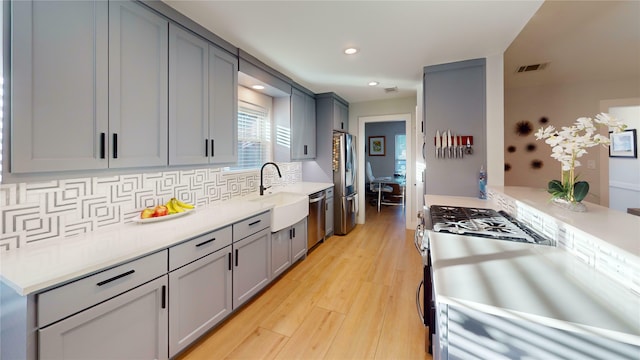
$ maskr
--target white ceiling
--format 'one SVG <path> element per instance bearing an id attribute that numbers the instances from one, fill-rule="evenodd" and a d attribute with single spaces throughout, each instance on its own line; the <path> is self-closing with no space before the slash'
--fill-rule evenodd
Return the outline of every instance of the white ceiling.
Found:
<path id="1" fill-rule="evenodd" d="M 542 0 L 498 1 L 238 1 L 163 0 L 169 5 L 229 42 L 247 52 L 315 93 L 335 92 L 350 103 L 399 97 L 414 96 L 421 83 L 423 66 L 501 54 L 512 44 L 505 62 L 505 84 L 515 86 L 523 82 L 533 82 L 544 72 L 522 74 L 511 79 L 515 65 L 524 65 L 541 61 L 552 61 L 547 70 L 567 70 L 555 58 L 567 48 L 576 54 L 570 65 L 595 57 L 587 43 L 597 40 L 607 41 L 610 35 L 639 43 L 637 0 L 615 7 L 612 1 L 588 3 L 555 1 L 542 5 Z M 604 24 L 613 20 L 632 23 L 636 26 L 628 31 L 613 30 Z M 640 63 L 640 50 L 631 56 L 621 57 L 618 62 L 628 68 L 630 62 Z M 352 56 L 343 55 L 343 49 L 356 46 L 361 52 Z M 582 38 L 577 28 L 587 27 L 591 30 L 587 38 Z M 387 93 L 384 88 L 398 87 L 398 91 Z M 367 83 L 374 80 L 381 84 L 370 88 Z M 524 34 L 512 43 L 526 24 Z M 587 23 L 575 16 L 587 16 Z M 565 40 L 556 46 L 552 44 L 557 40 Z M 575 11 L 575 7 L 583 7 L 585 11 Z M 540 12 L 529 22 L 539 8 Z M 617 66 L 620 73 L 625 67 Z"/>

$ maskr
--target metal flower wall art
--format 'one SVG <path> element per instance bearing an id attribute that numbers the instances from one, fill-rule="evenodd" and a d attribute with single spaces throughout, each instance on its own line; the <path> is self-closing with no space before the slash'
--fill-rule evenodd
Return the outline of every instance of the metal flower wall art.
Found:
<path id="1" fill-rule="evenodd" d="M 568 208 L 575 211 L 586 211 L 586 207 L 581 202 L 589 192 L 589 184 L 585 181 L 579 181 L 574 169 L 581 165 L 578 159 L 587 153 L 586 149 L 598 145 L 608 146 L 610 142 L 608 137 L 598 133 L 598 127 L 606 126 L 614 132 L 620 132 L 625 130 L 627 126 L 618 120 L 605 113 L 599 113 L 594 119 L 585 117 L 578 118 L 572 127 L 563 127 L 558 131 L 552 126 L 540 128 L 535 134 L 537 140 L 543 140 L 552 147 L 551 157 L 561 162 L 561 180 L 551 180 L 548 185 L 548 191 L 552 196 L 554 203 Z"/>

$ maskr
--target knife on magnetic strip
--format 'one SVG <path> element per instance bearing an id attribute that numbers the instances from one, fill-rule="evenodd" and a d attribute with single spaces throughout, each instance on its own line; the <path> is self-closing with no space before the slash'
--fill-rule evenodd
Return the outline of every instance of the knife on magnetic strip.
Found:
<path id="1" fill-rule="evenodd" d="M 452 146 L 452 144 L 451 133 L 449 129 L 446 133 L 445 131 L 446 136 L 447 148 L 448 157 L 451 158 L 452 156 L 451 150 Z"/>
<path id="2" fill-rule="evenodd" d="M 435 154 L 436 158 L 440 158 L 441 149 L 442 147 L 442 141 L 441 139 L 439 130 L 436 131 L 435 140 L 435 147 L 436 151 Z"/>

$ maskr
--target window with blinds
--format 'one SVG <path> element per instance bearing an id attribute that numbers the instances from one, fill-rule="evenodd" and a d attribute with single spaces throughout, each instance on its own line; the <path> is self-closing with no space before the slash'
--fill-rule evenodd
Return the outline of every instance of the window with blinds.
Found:
<path id="1" fill-rule="evenodd" d="M 232 169 L 249 169 L 260 168 L 264 162 L 271 161 L 271 125 L 268 110 L 256 105 L 241 101 L 238 107 L 238 163 Z"/>

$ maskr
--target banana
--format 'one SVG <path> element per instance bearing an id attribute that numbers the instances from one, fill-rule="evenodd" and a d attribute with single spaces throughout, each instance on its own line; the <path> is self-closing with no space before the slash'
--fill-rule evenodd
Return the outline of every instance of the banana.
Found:
<path id="1" fill-rule="evenodd" d="M 168 211 L 169 214 L 173 214 L 177 213 L 177 211 L 174 206 L 172 201 L 171 200 L 167 202 L 165 206 L 167 207 Z"/>
<path id="2" fill-rule="evenodd" d="M 173 198 L 169 201 L 172 205 L 172 206 L 177 213 L 181 213 L 185 211 L 177 202 L 178 201 L 174 198 Z"/>
<path id="3" fill-rule="evenodd" d="M 187 209 L 193 209 L 194 207 L 193 205 L 186 203 L 183 202 L 175 198 L 171 199 L 175 201 L 174 204 L 177 204 L 179 207 Z"/>

